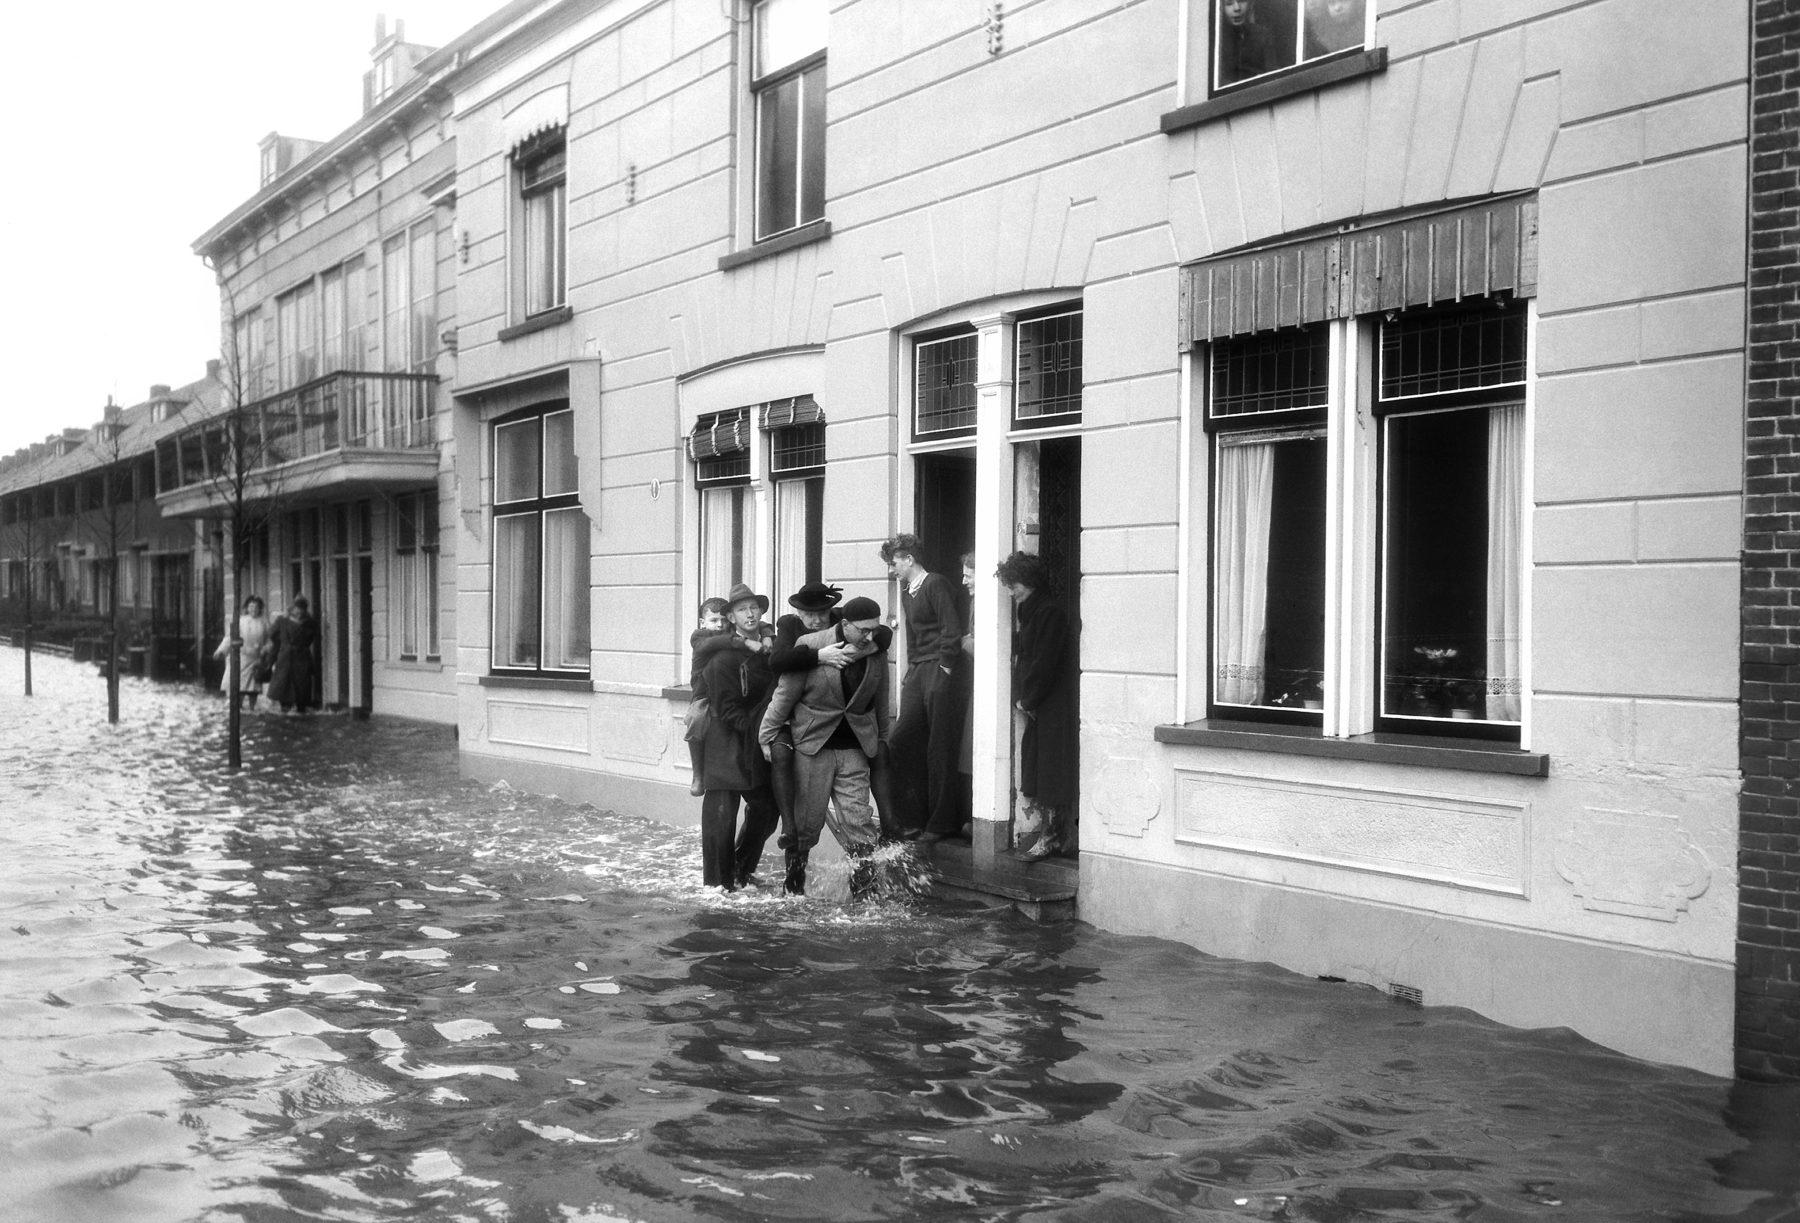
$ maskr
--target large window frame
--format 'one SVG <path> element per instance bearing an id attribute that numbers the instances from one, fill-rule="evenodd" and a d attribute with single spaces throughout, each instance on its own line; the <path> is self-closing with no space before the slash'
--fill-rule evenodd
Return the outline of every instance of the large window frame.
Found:
<path id="1" fill-rule="evenodd" d="M 811 396 L 806 396 L 762 405 L 762 429 L 768 448 L 767 468 L 772 486 L 774 589 L 779 595 L 791 594 L 806 583 L 823 581 L 823 510 L 827 452 L 825 416 Z"/>
<path id="2" fill-rule="evenodd" d="M 825 165 L 827 21 L 825 0 L 759 0 L 752 12 L 750 102 L 755 128 L 751 151 L 754 159 L 753 236 L 757 243 L 824 220 Z"/>
<path id="3" fill-rule="evenodd" d="M 433 374 L 438 353 L 437 317 L 437 217 L 428 215 L 383 240 L 380 273 L 383 369 L 388 372 Z"/>
<path id="4" fill-rule="evenodd" d="M 512 280 L 517 295 L 516 317 L 523 321 L 548 316 L 567 307 L 568 230 L 567 207 L 567 172 L 568 152 L 565 128 L 558 126 L 523 141 L 512 153 L 512 164 L 516 223 L 514 249 L 517 266 Z"/>
<path id="5" fill-rule="evenodd" d="M 528 408 L 494 421 L 491 426 L 492 486 L 490 673 L 497 676 L 584 678 L 591 674 L 590 537 L 587 516 L 580 499 L 573 410 L 565 399 Z"/>
<path id="6" fill-rule="evenodd" d="M 391 626 L 396 656 L 403 661 L 441 661 L 439 563 L 438 490 L 434 487 L 397 496 L 393 503 L 395 532 L 390 585 Z"/>
<path id="7" fill-rule="evenodd" d="M 1294 71 L 1362 51 L 1372 44 L 1377 0 L 1206 0 L 1206 18 L 1211 37 L 1207 74 L 1211 96 L 1217 96 Z"/>
<path id="8" fill-rule="evenodd" d="M 1443 308 L 1421 307 L 1215 339 L 1195 364 L 1196 403 L 1208 450 L 1206 713 L 1223 721 L 1311 725 L 1337 738 L 1377 731 L 1521 742 L 1526 724 L 1530 350 L 1535 323 L 1529 303 L 1504 294 Z M 1483 350 L 1458 321 L 1469 318 L 1501 338 L 1498 362 L 1459 355 Z M 1437 354 L 1399 371 L 1395 337 L 1409 334 Z"/>

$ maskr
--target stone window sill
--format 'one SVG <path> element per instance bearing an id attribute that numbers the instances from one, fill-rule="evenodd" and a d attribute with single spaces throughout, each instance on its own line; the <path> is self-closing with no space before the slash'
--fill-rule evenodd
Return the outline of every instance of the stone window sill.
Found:
<path id="1" fill-rule="evenodd" d="M 584 678 L 495 674 L 478 676 L 478 684 L 482 687 L 586 692 L 591 694 L 593 687 L 591 679 Z"/>
<path id="2" fill-rule="evenodd" d="M 691 702 L 694 695 L 690 686 L 683 684 L 683 685 L 672 686 L 661 689 L 661 698 L 673 701 Z"/>
<path id="3" fill-rule="evenodd" d="M 826 240 L 830 237 L 831 227 L 828 220 L 822 219 L 763 240 L 745 249 L 732 252 L 720 257 L 718 261 L 719 271 L 728 270 L 778 254 Z"/>
<path id="4" fill-rule="evenodd" d="M 1550 760 L 1548 754 L 1527 752 L 1508 745 L 1468 739 L 1378 732 L 1347 738 L 1326 738 L 1317 727 L 1249 724 L 1214 719 L 1179 725 L 1160 725 L 1153 729 L 1157 743 L 1254 751 L 1531 777 L 1548 777 Z"/>
<path id="5" fill-rule="evenodd" d="M 1315 91 L 1326 86 L 1383 73 L 1387 65 L 1387 48 L 1378 47 L 1301 67 L 1273 79 L 1221 94 L 1164 114 L 1160 121 L 1161 131 L 1169 134 L 1286 98 Z"/>
<path id="6" fill-rule="evenodd" d="M 573 316 L 572 306 L 563 305 L 528 318 L 521 322 L 501 329 L 497 336 L 498 341 L 505 342 L 515 338 L 564 324 L 571 320 Z"/>

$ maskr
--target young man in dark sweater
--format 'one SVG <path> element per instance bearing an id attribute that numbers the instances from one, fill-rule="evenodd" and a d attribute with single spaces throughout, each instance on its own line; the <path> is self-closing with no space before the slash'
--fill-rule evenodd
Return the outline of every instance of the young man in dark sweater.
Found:
<path id="1" fill-rule="evenodd" d="M 890 737 L 893 800 L 900 809 L 898 822 L 918 840 L 929 843 L 960 835 L 962 815 L 957 789 L 962 782 L 956 765 L 962 725 L 962 702 L 952 678 L 961 660 L 963 616 L 956 586 L 947 577 L 927 571 L 918 537 L 903 533 L 884 542 L 880 555 L 899 586 L 907 646 L 907 665 L 902 684 L 899 712 Z"/>

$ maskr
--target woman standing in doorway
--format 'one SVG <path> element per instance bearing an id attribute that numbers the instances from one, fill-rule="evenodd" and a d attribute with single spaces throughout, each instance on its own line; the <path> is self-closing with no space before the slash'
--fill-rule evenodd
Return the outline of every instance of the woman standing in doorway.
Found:
<path id="1" fill-rule="evenodd" d="M 318 625 L 311 615 L 308 600 L 303 596 L 297 596 L 290 605 L 287 614 L 275 623 L 270 634 L 270 645 L 274 652 L 274 664 L 268 692 L 270 699 L 278 703 L 284 713 L 295 711 L 303 714 L 310 712 L 313 703 L 314 655 L 319 636 Z"/>
<path id="2" fill-rule="evenodd" d="M 264 613 L 264 602 L 259 596 L 249 595 L 243 602 L 237 626 L 237 635 L 240 640 L 239 661 L 238 696 L 248 708 L 254 710 L 263 684 L 269 678 L 263 666 L 270 652 L 270 624 Z M 229 632 L 214 653 L 214 658 L 227 658 L 231 647 L 231 636 Z M 230 692 L 230 669 L 228 663 L 220 682 L 221 692 Z"/>
<path id="3" fill-rule="evenodd" d="M 1063 605 L 1049 594 L 1050 571 L 1039 556 L 1016 551 L 999 565 L 995 575 L 1015 602 L 1017 622 L 1013 643 L 1012 691 L 1015 707 L 1028 719 L 1022 736 L 1018 788 L 1027 801 L 1019 816 L 1014 848 L 1022 858 L 1040 858 L 1053 852 L 1072 857 L 1077 849 L 1075 806 L 1078 795 L 1078 660 L 1076 636 Z"/>

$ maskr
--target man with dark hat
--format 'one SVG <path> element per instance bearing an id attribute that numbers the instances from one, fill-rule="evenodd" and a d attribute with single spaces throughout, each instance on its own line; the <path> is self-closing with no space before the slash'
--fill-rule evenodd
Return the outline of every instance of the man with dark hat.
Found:
<path id="1" fill-rule="evenodd" d="M 769 606 L 768 597 L 753 593 L 745 583 L 737 583 L 726 596 L 728 621 L 741 648 L 721 649 L 706 663 L 705 680 L 712 711 L 704 746 L 702 820 L 703 882 L 732 891 L 747 884 L 779 819 L 766 763 L 756 744 L 757 729 L 773 682 L 760 619 Z M 746 808 L 742 830 L 736 827 L 740 798 Z"/>
<path id="2" fill-rule="evenodd" d="M 840 667 L 821 662 L 807 671 L 791 671 L 781 676 L 761 722 L 759 737 L 765 758 L 773 759 L 776 743 L 785 732 L 792 735 L 795 781 L 791 834 L 785 826 L 782 844 L 786 852 L 786 891 L 804 895 L 807 858 L 827 821 L 849 857 L 860 862 L 852 877 L 852 895 L 866 888 L 868 870 L 861 863 L 879 841 L 879 828 L 871 803 L 871 766 L 888 731 L 888 671 L 884 647 L 877 643 L 881 609 L 872 599 L 857 597 L 847 601 L 835 622 L 796 641 L 796 648 L 812 649 L 822 660 L 828 651 L 847 659 Z"/>

